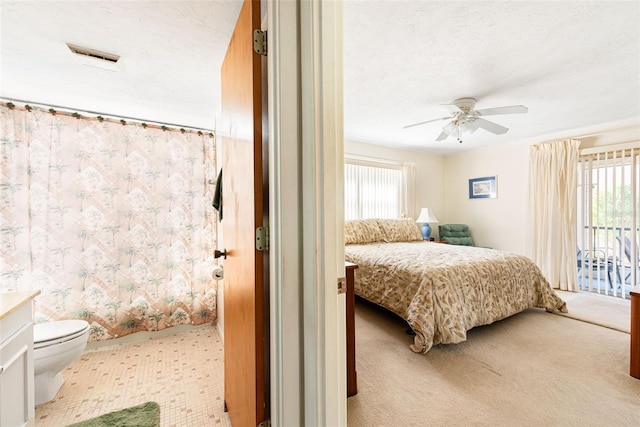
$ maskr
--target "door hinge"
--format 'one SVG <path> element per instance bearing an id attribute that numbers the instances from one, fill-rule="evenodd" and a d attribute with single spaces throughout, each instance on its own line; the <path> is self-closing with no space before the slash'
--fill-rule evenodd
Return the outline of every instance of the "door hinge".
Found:
<path id="1" fill-rule="evenodd" d="M 345 277 L 341 277 L 337 279 L 338 289 L 338 294 L 342 294 L 347 292 L 347 282 Z"/>
<path id="2" fill-rule="evenodd" d="M 259 251 L 265 251 L 269 250 L 269 231 L 268 227 L 258 227 L 256 230 L 256 249 Z"/>
<path id="3" fill-rule="evenodd" d="M 269 427 L 271 426 L 270 421 L 271 420 L 266 420 L 262 421 L 262 422 L 258 424 L 258 427 Z"/>
<path id="4" fill-rule="evenodd" d="M 254 51 L 260 55 L 267 56 L 267 31 L 262 31 L 258 29 L 254 29 L 253 34 L 254 41 L 253 45 L 254 47 Z"/>

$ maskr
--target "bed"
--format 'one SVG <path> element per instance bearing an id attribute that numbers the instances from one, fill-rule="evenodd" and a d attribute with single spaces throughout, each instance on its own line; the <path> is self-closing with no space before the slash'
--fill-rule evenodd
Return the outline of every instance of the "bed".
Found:
<path id="1" fill-rule="evenodd" d="M 537 307 L 550 311 L 567 312 L 566 303 L 555 293 L 538 267 L 527 257 L 503 251 L 477 247 L 458 246 L 424 241 L 416 223 L 411 220 L 394 220 L 370 219 L 345 222 L 345 259 L 359 266 L 354 282 L 356 295 L 390 310 L 406 320 L 415 333 L 414 342 L 410 348 L 416 353 L 427 353 L 433 345 L 458 343 L 466 340 L 467 331 L 477 326 L 490 324 L 530 308 Z"/>

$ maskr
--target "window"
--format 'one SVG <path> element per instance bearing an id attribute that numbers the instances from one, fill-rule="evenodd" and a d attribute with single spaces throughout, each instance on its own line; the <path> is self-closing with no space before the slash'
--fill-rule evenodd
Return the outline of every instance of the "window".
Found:
<path id="1" fill-rule="evenodd" d="M 345 211 L 345 220 L 375 218 L 401 218 L 404 213 L 414 211 L 409 206 L 407 194 L 411 192 L 413 186 L 407 184 L 413 180 L 410 176 L 415 168 L 413 164 L 396 164 L 349 158 L 345 160 L 344 183 Z"/>
<path id="2" fill-rule="evenodd" d="M 638 262 L 640 255 L 638 247 L 640 236 L 639 182 L 640 176 L 640 152 L 636 147 L 612 151 L 581 154 L 579 167 L 578 222 L 578 254 L 579 280 L 581 289 L 622 297 L 628 297 L 630 288 L 634 284 L 640 282 L 640 274 Z"/>

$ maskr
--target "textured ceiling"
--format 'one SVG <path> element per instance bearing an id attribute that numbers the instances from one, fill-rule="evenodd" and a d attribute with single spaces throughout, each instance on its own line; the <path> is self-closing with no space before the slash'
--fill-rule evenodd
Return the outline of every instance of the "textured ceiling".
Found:
<path id="1" fill-rule="evenodd" d="M 1 96 L 169 123 L 211 129 L 215 127 L 215 117 L 220 105 L 220 69 L 241 4 L 237 1 L 9 1 L 1 0 Z M 81 59 L 68 50 L 66 43 L 120 55 L 116 72 L 81 64 Z"/>
<path id="2" fill-rule="evenodd" d="M 445 153 L 474 148 L 487 144 L 510 142 L 572 129 L 640 117 L 640 2 L 492 1 L 488 2 L 380 1 L 349 1 L 345 3 L 344 71 L 345 130 L 347 138 L 410 147 L 424 147 L 433 152 Z M 464 137 L 461 145 L 453 137 L 441 142 L 435 142 L 446 120 L 404 130 L 405 125 L 450 115 L 441 105 L 462 97 L 476 97 L 478 109 L 521 104 L 530 108 L 527 114 L 493 116 L 488 119 L 511 129 L 505 135 L 496 136 L 481 129 Z"/>
<path id="3" fill-rule="evenodd" d="M 443 154 L 607 124 L 635 121 L 640 117 L 640 1 L 557 1 L 348 1 L 344 2 L 344 122 L 346 139 L 417 149 Z M 219 70 L 241 2 L 235 1 L 1 1 L 0 96 L 208 129 L 214 128 L 219 106 Z M 527 114 L 493 116 L 489 119 L 511 129 L 499 137 L 481 129 L 464 137 L 462 145 L 452 138 L 439 142 L 434 141 L 447 121 L 436 122 L 409 129 L 401 129 L 408 124 L 450 115 L 441 105 L 461 97 L 476 97 L 478 109 L 520 104 L 530 108 Z M 65 42 L 121 55 L 116 72 L 85 65 L 67 49 Z"/>

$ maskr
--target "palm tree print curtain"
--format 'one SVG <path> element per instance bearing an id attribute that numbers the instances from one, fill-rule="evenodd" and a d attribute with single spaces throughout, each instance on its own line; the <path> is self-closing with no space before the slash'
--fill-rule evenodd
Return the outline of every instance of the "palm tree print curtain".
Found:
<path id="1" fill-rule="evenodd" d="M 86 319 L 92 326 L 91 340 L 107 339 L 145 330 L 159 330 L 179 324 L 200 324 L 216 319 L 216 283 L 211 277 L 213 248 L 216 244 L 216 214 L 211 205 L 214 187 L 208 183 L 216 178 L 215 139 L 209 135 L 114 121 L 51 113 L 40 109 L 19 110 L 1 106 L 0 245 L 1 291 L 39 289 L 42 293 L 35 299 L 35 322 L 72 318 Z"/>

